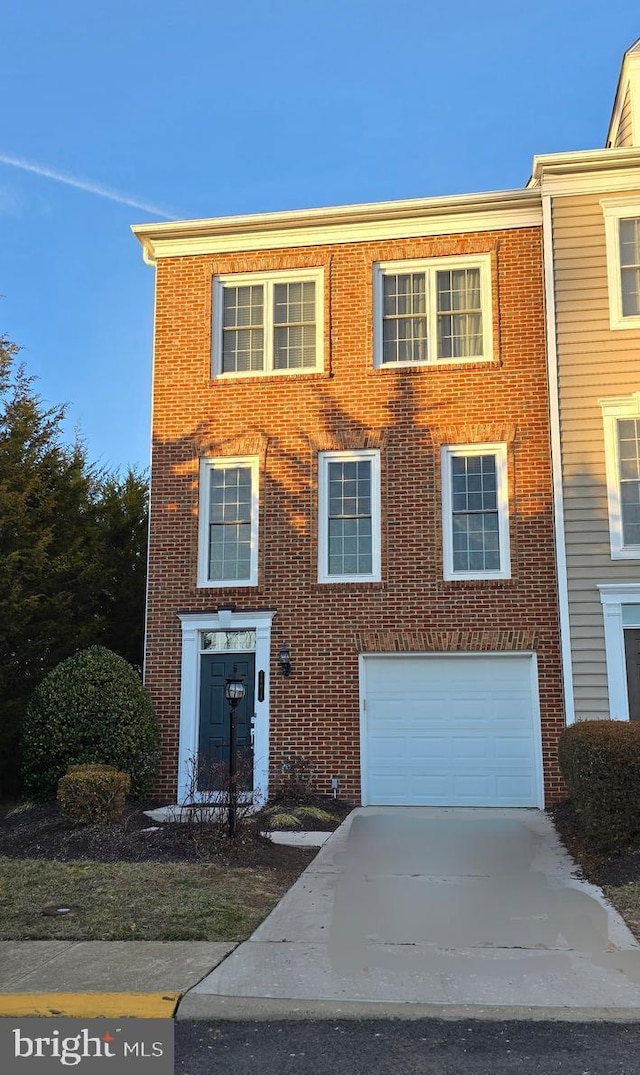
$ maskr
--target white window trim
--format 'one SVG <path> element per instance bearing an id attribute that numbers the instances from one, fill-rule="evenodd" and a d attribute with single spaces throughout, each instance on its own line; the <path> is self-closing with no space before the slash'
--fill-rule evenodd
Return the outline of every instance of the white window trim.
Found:
<path id="1" fill-rule="evenodd" d="M 210 458 L 201 460 L 199 475 L 199 514 L 198 537 L 198 573 L 197 584 L 199 588 L 230 588 L 256 586 L 258 582 L 258 542 L 259 520 L 259 462 L 257 457 L 246 457 Z M 210 471 L 214 469 L 225 469 L 237 466 L 245 466 L 251 469 L 252 492 L 251 499 L 251 554 L 249 579 L 209 580 L 208 575 L 208 552 L 209 493 L 210 485 L 208 478 Z"/>
<path id="2" fill-rule="evenodd" d="M 598 588 L 603 609 L 606 663 L 609 700 L 609 715 L 612 720 L 629 720 L 629 711 L 623 617 L 622 612 L 623 604 L 640 604 L 640 583 L 619 583 L 617 584 L 600 584 Z"/>
<path id="3" fill-rule="evenodd" d="M 509 528 L 508 457 L 506 444 L 502 443 L 447 445 L 441 448 L 443 533 L 443 578 L 449 581 L 497 579 L 506 579 L 511 577 Z M 453 564 L 453 545 L 451 459 L 456 456 L 468 457 L 489 454 L 494 455 L 496 460 L 496 473 L 500 568 L 494 571 L 465 571 L 455 570 Z"/>
<path id="4" fill-rule="evenodd" d="M 357 450 L 355 451 L 329 451 L 319 453 L 318 460 L 318 582 L 327 584 L 381 582 L 381 511 L 380 454 L 379 450 Z M 368 459 L 371 463 L 371 509 L 372 531 L 372 570 L 371 574 L 333 575 L 328 573 L 328 463 L 333 462 L 357 462 Z"/>
<path id="5" fill-rule="evenodd" d="M 624 397 L 613 397 L 599 400 L 603 415 L 605 456 L 609 521 L 611 559 L 640 559 L 640 545 L 624 545 L 620 489 L 620 477 L 617 423 L 619 419 L 640 419 L 640 391 Z"/>
<path id="6" fill-rule="evenodd" d="M 324 368 L 324 270 L 320 267 L 259 273 L 246 273 L 224 274 L 214 276 L 212 284 L 212 376 L 217 379 L 237 379 L 261 377 L 274 375 L 281 376 L 297 375 L 322 372 Z M 273 289 L 275 284 L 287 282 L 314 282 L 316 286 L 316 361 L 315 366 L 295 369 L 273 369 Z M 236 286 L 264 285 L 264 368 L 260 370 L 222 372 L 223 303 L 224 285 Z"/>
<path id="7" fill-rule="evenodd" d="M 393 369 L 418 366 L 422 367 L 490 362 L 493 358 L 493 328 L 491 278 L 491 254 L 483 254 L 452 256 L 413 260 L 381 262 L 374 265 L 373 282 L 374 344 L 374 367 L 380 369 Z M 436 353 L 437 343 L 437 317 L 434 282 L 436 271 L 479 267 L 483 332 L 483 355 L 461 358 L 438 358 Z M 387 274 L 424 272 L 426 276 L 427 339 L 428 359 L 424 361 L 383 362 L 383 277 Z"/>
<path id="8" fill-rule="evenodd" d="M 640 329 L 640 315 L 624 316 L 622 310 L 621 267 L 620 262 L 619 223 L 622 218 L 640 218 L 640 201 L 632 202 L 627 199 L 613 198 L 600 200 L 604 218 L 606 247 L 610 326 L 611 330 L 630 329 Z"/>

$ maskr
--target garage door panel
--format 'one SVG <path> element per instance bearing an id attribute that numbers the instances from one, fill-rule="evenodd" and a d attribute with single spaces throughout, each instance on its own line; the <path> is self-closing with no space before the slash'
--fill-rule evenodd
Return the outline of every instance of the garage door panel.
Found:
<path id="1" fill-rule="evenodd" d="M 396 764 L 399 760 L 406 764 L 407 757 L 411 755 L 416 759 L 420 759 L 421 763 L 427 762 L 431 759 L 446 759 L 450 757 L 451 749 L 451 740 L 443 737 L 424 737 L 414 738 L 408 736 L 392 740 L 382 739 L 374 739 L 370 741 L 369 758 L 371 763 L 375 763 L 382 769 L 392 762 Z"/>
<path id="2" fill-rule="evenodd" d="M 493 755 L 492 744 L 485 739 L 457 736 L 452 738 L 452 747 L 453 755 L 463 764 L 466 760 L 473 759 L 478 759 L 489 760 Z"/>
<path id="3" fill-rule="evenodd" d="M 477 775 L 461 775 L 454 777 L 453 786 L 454 792 L 457 798 L 463 799 L 478 798 L 487 798 L 491 793 L 492 789 L 490 779 L 486 776 Z"/>
<path id="4" fill-rule="evenodd" d="M 531 657 L 497 655 L 447 657 L 365 657 L 365 706 L 363 726 L 367 803 L 383 805 L 459 805 L 538 806 L 539 731 L 536 725 L 537 707 L 532 696 Z"/>
<path id="5" fill-rule="evenodd" d="M 501 760 L 503 759 L 511 762 L 522 761 L 528 768 L 531 752 L 531 745 L 529 739 L 518 737 L 509 738 L 503 737 L 496 737 L 494 744 L 496 759 Z"/>

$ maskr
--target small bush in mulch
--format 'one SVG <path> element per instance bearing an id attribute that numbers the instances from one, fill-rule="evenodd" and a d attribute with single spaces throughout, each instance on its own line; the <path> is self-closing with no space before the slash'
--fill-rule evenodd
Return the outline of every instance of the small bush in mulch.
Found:
<path id="1" fill-rule="evenodd" d="M 594 845 L 603 850 L 620 850 L 640 838 L 640 724 L 616 721 L 583 721 L 564 729 L 560 737 L 558 753 L 561 772 L 574 808 L 586 835 Z"/>
<path id="2" fill-rule="evenodd" d="M 332 831 L 337 828 L 349 813 L 354 809 L 353 805 L 332 797 L 319 795 L 313 796 L 309 793 L 302 802 L 297 798 L 287 795 L 274 799 L 256 815 L 258 823 L 264 830 L 287 831 Z"/>
<path id="3" fill-rule="evenodd" d="M 67 773 L 58 783 L 56 798 L 66 823 L 71 827 L 76 827 L 95 824 L 101 821 L 111 821 L 121 817 L 124 811 L 125 801 L 131 787 L 130 777 L 113 767 L 102 765 L 78 765 L 70 767 Z"/>

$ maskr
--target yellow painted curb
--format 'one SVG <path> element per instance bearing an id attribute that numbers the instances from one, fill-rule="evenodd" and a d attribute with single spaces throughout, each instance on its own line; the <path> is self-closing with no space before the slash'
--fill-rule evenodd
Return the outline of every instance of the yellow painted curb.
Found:
<path id="1" fill-rule="evenodd" d="M 148 1018 L 172 1018 L 182 993 L 108 993 L 90 992 L 86 993 L 0 993 L 0 1017 L 31 1017 L 50 1016 L 80 1018 L 121 1018 L 125 1017 Z"/>

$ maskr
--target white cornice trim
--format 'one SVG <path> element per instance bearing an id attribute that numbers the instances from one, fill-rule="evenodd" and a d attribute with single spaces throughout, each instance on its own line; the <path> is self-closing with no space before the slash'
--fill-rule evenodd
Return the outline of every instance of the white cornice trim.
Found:
<path id="1" fill-rule="evenodd" d="M 521 190 L 338 207 L 333 208 L 133 226 L 132 230 L 141 243 L 145 260 L 151 264 L 158 258 L 188 256 L 381 240 L 541 226 L 542 218 L 539 191 L 526 189 Z"/>
<path id="2" fill-rule="evenodd" d="M 545 194 L 564 195 L 634 189 L 640 186 L 640 147 L 621 148 L 548 155 L 535 155 L 533 162 L 533 171 L 528 189 L 543 189 Z"/>

